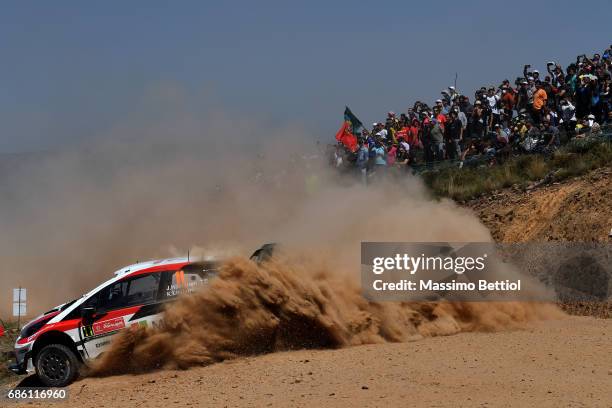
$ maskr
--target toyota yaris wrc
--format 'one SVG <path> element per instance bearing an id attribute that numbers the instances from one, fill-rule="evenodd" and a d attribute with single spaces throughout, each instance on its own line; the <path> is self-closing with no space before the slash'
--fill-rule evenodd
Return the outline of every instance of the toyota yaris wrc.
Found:
<path id="1" fill-rule="evenodd" d="M 190 261 L 185 258 L 152 261 L 128 266 L 115 272 L 114 277 L 76 300 L 61 305 L 41 315 L 24 326 L 15 344 L 16 361 L 8 368 L 17 374 L 36 373 L 44 385 L 55 387 L 66 386 L 78 377 L 80 366 L 103 353 L 109 346 L 114 335 L 124 329 L 136 326 L 155 326 L 161 322 L 163 305 L 174 300 L 181 294 L 191 293 L 215 276 L 219 261 Z M 272 253 L 273 245 L 268 243 L 251 256 L 254 261 L 260 262 Z"/>

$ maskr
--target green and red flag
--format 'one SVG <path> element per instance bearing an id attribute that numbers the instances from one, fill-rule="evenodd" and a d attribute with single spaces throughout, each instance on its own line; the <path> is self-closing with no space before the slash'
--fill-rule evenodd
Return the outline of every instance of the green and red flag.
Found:
<path id="1" fill-rule="evenodd" d="M 352 129 L 352 133 L 355 135 L 361 134 L 360 133 L 363 126 L 362 122 L 352 113 L 348 106 L 346 108 L 345 106 L 344 116 L 344 120 L 347 121 L 351 122 Z"/>
<path id="2" fill-rule="evenodd" d="M 358 149 L 357 137 L 363 125 L 356 116 L 352 113 L 348 107 L 345 107 L 344 116 L 344 122 L 339 130 L 336 134 L 336 140 L 344 145 L 348 149 L 352 152 L 354 152 Z"/>

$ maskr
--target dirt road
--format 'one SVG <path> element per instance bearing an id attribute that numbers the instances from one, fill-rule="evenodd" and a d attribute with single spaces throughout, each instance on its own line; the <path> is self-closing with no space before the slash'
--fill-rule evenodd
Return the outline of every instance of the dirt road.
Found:
<path id="1" fill-rule="evenodd" d="M 394 406 L 459 407 L 463 406 L 612 407 L 612 320 L 583 317 L 570 317 L 565 320 L 534 323 L 522 330 L 493 333 L 468 333 L 445 337 L 428 338 L 408 343 L 380 344 L 333 350 L 287 352 L 240 359 L 184 371 L 164 371 L 137 376 L 121 376 L 81 380 L 70 387 L 70 401 L 56 406 L 88 408 L 135 406 L 146 407 L 239 406 L 290 406 L 387 407 Z"/>

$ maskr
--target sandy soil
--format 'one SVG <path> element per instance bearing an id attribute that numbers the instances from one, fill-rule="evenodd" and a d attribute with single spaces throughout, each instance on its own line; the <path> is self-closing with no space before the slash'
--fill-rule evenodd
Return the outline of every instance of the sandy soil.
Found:
<path id="1" fill-rule="evenodd" d="M 513 189 L 508 189 L 465 203 L 467 207 L 471 208 L 487 227 L 496 241 L 508 243 L 521 242 L 566 241 L 591 242 L 612 242 L 609 236 L 612 230 L 612 168 L 608 167 L 595 170 L 583 176 L 564 181 L 531 189 L 525 192 Z M 612 300 L 607 302 L 587 303 L 580 302 L 560 305 L 567 313 L 578 315 L 588 315 L 608 318 L 612 318 Z"/>
<path id="2" fill-rule="evenodd" d="M 70 387 L 70 401 L 55 406 L 89 408 L 130 406 L 153 407 L 182 407 L 201 406 L 240 407 L 291 406 L 378 407 L 397 406 L 460 407 L 465 406 L 612 407 L 612 320 L 583 317 L 570 317 L 565 320 L 534 323 L 522 330 L 493 333 L 468 333 L 452 336 L 423 339 L 416 342 L 361 346 L 338 350 L 295 351 L 234 360 L 210 366 L 181 371 L 163 371 L 137 376 L 121 376 L 81 380 Z"/>
<path id="3" fill-rule="evenodd" d="M 598 241 L 606 242 L 612 226 L 612 197 L 611 168 L 601 168 L 584 176 L 561 183 L 544 186 L 525 192 L 508 189 L 489 196 L 471 201 L 465 204 L 474 210 L 485 225 L 489 228 L 494 239 L 499 242 L 564 241 L 581 241 L 585 242 Z"/>

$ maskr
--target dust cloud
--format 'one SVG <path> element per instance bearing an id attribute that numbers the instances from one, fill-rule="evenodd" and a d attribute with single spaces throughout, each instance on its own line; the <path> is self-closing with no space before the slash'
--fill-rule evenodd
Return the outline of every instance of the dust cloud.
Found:
<path id="1" fill-rule="evenodd" d="M 271 189 L 272 178 L 282 176 L 281 172 L 298 159 L 289 152 L 301 152 L 306 146 L 317 152 L 315 142 L 296 127 L 273 126 L 260 120 L 231 118 L 221 114 L 201 116 L 181 111 L 158 118 L 153 115 L 127 120 L 102 133 L 95 139 L 53 151 L 16 154 L 0 154 L 0 257 L 2 261 L 0 276 L 0 318 L 10 318 L 12 287 L 22 286 L 28 289 L 28 317 L 33 317 L 57 305 L 78 297 L 112 276 L 113 271 L 138 261 L 186 255 L 189 249 L 202 248 L 225 253 L 248 254 L 259 244 L 264 231 L 272 233 L 263 222 L 257 223 L 257 217 L 272 211 L 261 203 L 262 208 L 250 207 L 247 195 Z M 279 153 L 275 147 L 281 140 L 288 151 Z"/>
<path id="2" fill-rule="evenodd" d="M 369 303 L 359 295 L 360 241 L 491 241 L 489 232 L 472 213 L 447 200 L 432 200 L 420 180 L 407 174 L 401 182 L 378 182 L 364 188 L 356 178 L 340 177 L 329 168 L 323 147 L 294 125 L 284 127 L 216 114 L 201 117 L 181 111 L 115 126 L 96 140 L 59 151 L 3 157 L 0 175 L 0 255 L 2 259 L 0 316 L 8 316 L 10 287 L 28 287 L 30 316 L 77 297 L 111 277 L 114 270 L 137 261 L 187 254 L 231 256 L 219 276 L 206 291 L 181 299 L 165 312 L 165 329 L 129 331 L 120 336 L 95 372 L 100 374 L 118 371 L 139 371 L 156 367 L 204 364 L 240 355 L 303 347 L 335 347 L 387 341 L 404 341 L 416 336 L 450 334 L 465 330 L 495 330 L 545 315 L 549 311 L 527 304 L 382 304 Z M 281 242 L 291 256 L 258 267 L 244 258 L 264 242 Z"/>
<path id="3" fill-rule="evenodd" d="M 282 242 L 333 256 L 338 263 L 358 266 L 359 240 L 454 240 L 458 241 L 489 240 L 489 232 L 471 214 L 448 201 L 432 202 L 417 178 L 409 177 L 401 184 L 380 185 L 370 189 L 340 179 L 328 167 L 323 147 L 297 126 L 281 126 L 249 118 L 242 119 L 217 113 L 207 115 L 185 111 L 173 93 L 169 106 L 158 106 L 148 115 L 138 115 L 103 132 L 94 140 L 48 152 L 1 156 L 0 164 L 0 255 L 2 262 L 0 277 L 0 317 L 9 317 L 11 305 L 11 288 L 20 286 L 28 288 L 28 313 L 30 317 L 77 297 L 111 277 L 113 271 L 138 261 L 185 255 L 190 248 L 194 255 L 217 253 L 247 256 L 264 242 Z"/>
<path id="4" fill-rule="evenodd" d="M 449 335 L 465 331 L 491 331 L 521 327 L 527 321 L 561 316 L 560 312 L 552 305 L 530 303 L 462 303 L 440 302 L 417 303 L 369 302 L 361 296 L 359 286 L 351 280 L 343 279 L 326 261 L 300 255 L 296 257 L 280 256 L 260 265 L 243 258 L 232 258 L 222 267 L 218 278 L 212 280 L 209 286 L 194 294 L 182 297 L 165 311 L 162 325 L 155 327 L 136 326 L 119 334 L 113 341 L 111 349 L 92 364 L 88 375 L 101 376 L 125 373 L 139 373 L 161 368 L 186 368 L 196 365 L 205 365 L 241 356 L 304 348 L 338 348 L 356 345 L 389 342 L 405 342 L 426 336 Z"/>

